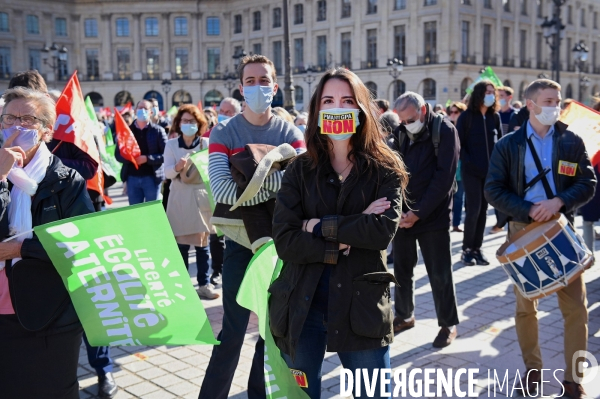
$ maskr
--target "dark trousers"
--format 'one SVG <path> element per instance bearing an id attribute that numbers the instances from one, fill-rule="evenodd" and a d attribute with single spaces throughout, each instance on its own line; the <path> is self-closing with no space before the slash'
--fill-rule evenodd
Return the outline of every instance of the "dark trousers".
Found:
<path id="1" fill-rule="evenodd" d="M 487 215 L 488 204 L 484 197 L 484 189 L 485 178 L 477 177 L 464 172 L 462 177 L 465 193 L 465 200 L 468 205 L 465 210 L 465 216 L 463 242 L 463 250 L 469 249 L 476 250 L 480 249 L 482 245 Z"/>
<path id="2" fill-rule="evenodd" d="M 223 399 L 227 398 L 239 359 L 241 349 L 243 345 L 250 314 L 250 310 L 242 307 L 236 302 L 236 297 L 247 267 L 253 255 L 251 250 L 231 240 L 226 240 L 224 256 L 222 283 L 223 293 L 223 316 L 222 329 L 218 336 L 221 345 L 214 345 L 210 360 L 199 395 L 199 399 Z M 256 346 L 249 377 L 247 394 L 249 399 L 266 398 L 264 378 L 264 340 L 259 337 Z"/>
<path id="3" fill-rule="evenodd" d="M 209 282 L 209 276 L 208 274 L 209 266 L 208 262 L 209 258 L 209 247 L 195 247 L 196 253 L 197 275 L 197 281 L 199 286 L 206 286 Z M 189 269 L 189 253 L 190 245 L 182 244 L 177 243 L 178 247 L 182 256 L 186 269 Z"/>
<path id="4" fill-rule="evenodd" d="M 95 347 L 91 346 L 84 331 L 83 335 L 83 339 L 86 347 L 88 360 L 90 366 L 95 369 L 98 376 L 103 376 L 113 371 L 113 361 L 110 355 L 110 346 L 103 346 Z"/>
<path id="5" fill-rule="evenodd" d="M 25 330 L 19 322 L 16 315 L 0 315 L 0 398 L 5 399 L 74 399 L 79 398 L 79 385 L 77 379 L 77 371 L 82 331 L 81 326 L 69 331 L 48 335 L 36 336 L 36 333 Z"/>
<path id="6" fill-rule="evenodd" d="M 495 226 L 502 228 L 508 223 L 508 215 L 497 210 L 497 209 L 493 210 L 495 211 L 496 219 L 497 221 Z"/>
<path id="7" fill-rule="evenodd" d="M 452 222 L 452 227 L 458 227 L 461 222 L 464 198 L 464 186 L 462 180 L 457 180 L 457 192 L 453 195 Z"/>
<path id="8" fill-rule="evenodd" d="M 452 268 L 450 234 L 447 229 L 410 234 L 410 229 L 399 229 L 393 241 L 394 259 L 394 274 L 400 286 L 396 285 L 394 294 L 396 316 L 407 320 L 414 315 L 415 302 L 414 291 L 415 287 L 414 280 L 414 269 L 418 261 L 417 240 L 421 249 L 425 265 L 430 281 L 439 327 L 448 327 L 459 324 Z"/>
<path id="9" fill-rule="evenodd" d="M 223 270 L 223 257 L 225 246 L 225 237 L 223 236 L 220 237 L 216 234 L 210 234 L 209 242 L 210 252 L 212 263 L 213 275 L 222 274 Z"/>

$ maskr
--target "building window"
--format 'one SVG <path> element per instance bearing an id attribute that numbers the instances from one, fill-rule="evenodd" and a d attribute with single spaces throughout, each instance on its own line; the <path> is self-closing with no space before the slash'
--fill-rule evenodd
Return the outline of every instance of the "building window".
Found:
<path id="1" fill-rule="evenodd" d="M 527 57 L 527 31 L 525 30 L 520 30 L 520 48 L 519 55 L 520 59 L 521 67 L 523 67 Z"/>
<path id="2" fill-rule="evenodd" d="M 436 100 L 436 81 L 432 79 L 428 78 L 423 81 L 423 96 L 425 100 Z"/>
<path id="3" fill-rule="evenodd" d="M 369 65 L 376 66 L 377 64 L 377 29 L 368 29 L 367 32 L 367 62 Z"/>
<path id="4" fill-rule="evenodd" d="M 502 49 L 502 55 L 504 63 L 505 63 L 509 60 L 510 56 L 509 52 L 510 46 L 510 31 L 509 27 L 503 27 Z M 485 54 L 484 57 L 485 59 L 490 58 L 489 57 L 489 50 L 487 56 Z M 484 28 L 484 41 L 485 39 L 485 26 Z M 485 46 L 488 47 L 490 46 Z"/>
<path id="5" fill-rule="evenodd" d="M 341 62 L 345 67 L 349 68 L 351 67 L 352 47 L 352 32 L 341 33 Z"/>
<path id="6" fill-rule="evenodd" d="M 406 0 L 395 0 L 394 3 L 394 10 L 402 10 L 406 9 Z"/>
<path id="7" fill-rule="evenodd" d="M 539 18 L 543 18 L 543 0 L 537 0 L 537 17 Z"/>
<path id="8" fill-rule="evenodd" d="M 207 20 L 207 35 L 210 36 L 216 36 L 220 35 L 220 21 L 219 17 L 208 17 Z"/>
<path id="9" fill-rule="evenodd" d="M 571 58 L 571 54 L 572 52 L 568 50 L 571 49 L 572 49 L 572 40 L 571 38 L 567 38 L 566 40 L 567 46 L 566 56 L 567 68 L 570 69 L 572 65 Z M 571 97 L 566 97 L 569 98 Z"/>
<path id="10" fill-rule="evenodd" d="M 209 74 L 215 74 L 220 73 L 220 56 L 221 48 L 207 48 L 207 70 Z"/>
<path id="11" fill-rule="evenodd" d="M 468 21 L 462 21 L 461 40 L 462 45 L 461 48 L 461 55 L 464 57 L 469 57 L 470 53 L 469 49 L 470 35 L 470 25 Z"/>
<path id="12" fill-rule="evenodd" d="M 115 22 L 116 22 L 116 36 L 119 37 L 128 37 L 129 35 L 129 20 L 126 18 L 117 18 Z"/>
<path id="13" fill-rule="evenodd" d="M 149 79 L 159 79 L 160 70 L 159 57 L 160 53 L 158 48 L 146 48 L 146 68 L 147 74 Z"/>
<path id="14" fill-rule="evenodd" d="M 543 40 L 543 36 L 542 32 L 536 32 L 536 58 L 538 65 L 538 69 L 543 69 L 539 67 L 541 62 L 542 64 L 542 54 Z"/>
<path id="15" fill-rule="evenodd" d="M 89 19 L 85 19 L 84 24 L 85 37 L 98 37 L 98 28 L 97 21 L 94 17 Z"/>
<path id="16" fill-rule="evenodd" d="M 9 78 L 11 73 L 11 59 L 10 48 L 6 47 L 0 47 L 0 77 L 5 78 Z"/>
<path id="17" fill-rule="evenodd" d="M 238 57 L 242 53 L 243 49 L 243 47 L 241 46 L 235 46 L 234 49 L 233 55 L 237 57 L 236 58 L 234 58 L 234 64 L 233 62 L 234 68 L 234 70 L 237 71 L 240 61 L 241 57 Z"/>
<path id="18" fill-rule="evenodd" d="M 130 49 L 117 49 L 117 67 L 118 75 L 120 79 L 129 79 L 131 71 L 130 54 Z"/>
<path id="19" fill-rule="evenodd" d="M 255 11 L 253 14 L 253 31 L 257 31 L 261 30 L 261 12 L 259 11 Z"/>
<path id="20" fill-rule="evenodd" d="M 88 80 L 95 80 L 99 79 L 99 60 L 98 62 L 99 53 L 97 49 L 86 49 L 86 56 L 87 76 Z"/>
<path id="21" fill-rule="evenodd" d="M 326 0 L 319 0 L 317 3 L 317 21 L 325 21 L 327 16 L 327 5 Z"/>
<path id="22" fill-rule="evenodd" d="M 394 99 L 396 99 L 406 91 L 406 86 L 404 81 L 400 80 L 395 80 L 394 83 Z"/>
<path id="23" fill-rule="evenodd" d="M 174 20 L 174 35 L 177 36 L 187 36 L 188 34 L 188 25 L 187 18 L 185 17 L 176 17 Z"/>
<path id="24" fill-rule="evenodd" d="M 461 4 L 464 5 L 471 5 L 471 0 L 461 0 Z"/>
<path id="25" fill-rule="evenodd" d="M 3 12 L 1 13 L 0 14 L 0 32 L 9 32 L 9 25 L 8 14 Z"/>
<path id="26" fill-rule="evenodd" d="M 274 41 L 273 44 L 273 62 L 277 74 L 281 74 L 282 70 L 283 70 L 282 65 L 283 56 L 282 53 L 283 46 L 282 45 L 282 41 Z"/>
<path id="27" fill-rule="evenodd" d="M 39 28 L 39 19 L 37 16 L 33 15 L 27 15 L 26 20 L 26 29 L 28 34 L 38 34 L 40 33 Z"/>
<path id="28" fill-rule="evenodd" d="M 67 79 L 69 75 L 68 70 L 68 54 L 64 54 L 62 55 L 63 59 L 58 59 L 58 77 L 57 75 L 58 80 L 65 80 Z"/>
<path id="29" fill-rule="evenodd" d="M 489 24 L 484 24 L 483 27 L 483 63 L 485 64 L 489 63 L 491 52 L 491 25 Z"/>
<path id="30" fill-rule="evenodd" d="M 424 56 L 431 60 L 436 58 L 437 52 L 437 32 L 436 21 L 432 21 L 424 23 Z"/>
<path id="31" fill-rule="evenodd" d="M 583 7 L 580 11 L 580 23 L 581 27 L 585 27 L 586 25 L 586 19 L 585 10 Z"/>
<path id="32" fill-rule="evenodd" d="M 368 81 L 370 82 L 366 82 L 365 85 L 369 91 L 371 95 L 372 99 L 374 99 L 378 97 L 377 93 L 378 89 L 376 84 L 374 82 Z"/>
<path id="33" fill-rule="evenodd" d="M 493 8 L 492 5 L 492 1 L 490 0 L 484 0 L 484 8 L 488 9 L 492 9 Z"/>
<path id="34" fill-rule="evenodd" d="M 253 54 L 262 54 L 262 44 L 260 43 L 254 43 L 253 46 L 253 51 L 252 49 Z"/>
<path id="35" fill-rule="evenodd" d="M 234 34 L 237 34 L 242 33 L 242 15 L 238 14 L 234 16 Z"/>
<path id="36" fill-rule="evenodd" d="M 278 7 L 273 9 L 273 28 L 278 28 L 282 27 L 282 9 Z"/>
<path id="37" fill-rule="evenodd" d="M 593 14 L 593 27 L 594 29 L 598 29 L 598 14 L 599 13 L 595 12 Z"/>
<path id="38" fill-rule="evenodd" d="M 367 0 L 367 14 L 376 14 L 377 12 L 377 0 Z"/>
<path id="39" fill-rule="evenodd" d="M 528 7 L 528 1 L 526 0 L 521 0 L 521 15 L 525 15 L 524 16 L 528 15 L 527 9 Z"/>
<path id="40" fill-rule="evenodd" d="M 352 4 L 351 1 L 353 0 L 342 0 L 342 5 L 341 18 L 347 18 L 351 17 Z"/>
<path id="41" fill-rule="evenodd" d="M 175 48 L 175 71 L 177 78 L 187 78 L 188 72 L 188 61 L 189 57 L 187 48 Z"/>
<path id="42" fill-rule="evenodd" d="M 304 23 L 303 18 L 303 4 L 298 4 L 294 5 L 294 23 L 295 25 L 302 24 Z"/>
<path id="43" fill-rule="evenodd" d="M 424 2 L 424 6 L 428 6 L 437 5 L 437 0 L 425 0 Z"/>
<path id="44" fill-rule="evenodd" d="M 317 62 L 318 66 L 322 69 L 326 69 L 327 67 L 327 37 L 323 35 L 324 36 L 317 36 Z"/>
<path id="45" fill-rule="evenodd" d="M 567 23 L 569 24 L 573 24 L 572 17 L 572 7 L 570 4 L 567 8 Z"/>
<path id="46" fill-rule="evenodd" d="M 405 62 L 406 54 L 406 29 L 405 25 L 394 26 L 394 57 Z"/>
<path id="47" fill-rule="evenodd" d="M 304 95 L 303 88 L 299 86 L 295 86 L 294 90 L 295 94 L 295 102 L 303 104 L 304 102 Z"/>
<path id="48" fill-rule="evenodd" d="M 297 38 L 295 39 L 294 40 L 294 56 L 295 64 L 296 68 L 303 68 L 304 66 L 304 47 L 303 38 Z"/>
<path id="49" fill-rule="evenodd" d="M 38 49 L 29 49 L 29 69 L 34 70 L 38 70 L 38 72 L 41 68 L 41 51 Z"/>
<path id="50" fill-rule="evenodd" d="M 592 45 L 592 55 L 591 64 L 594 69 L 597 67 L 597 42 L 593 42 Z M 593 93 L 594 95 L 597 93 Z"/>
<path id="51" fill-rule="evenodd" d="M 65 18 L 56 18 L 55 21 L 55 35 L 59 37 L 66 37 L 67 35 L 67 22 Z"/>
<path id="52" fill-rule="evenodd" d="M 146 18 L 145 21 L 145 28 L 146 36 L 158 36 L 159 34 L 159 23 L 157 18 L 152 17 L 150 18 Z"/>
<path id="53" fill-rule="evenodd" d="M 502 0 L 503 4 L 503 8 L 505 12 L 510 12 L 510 0 Z"/>

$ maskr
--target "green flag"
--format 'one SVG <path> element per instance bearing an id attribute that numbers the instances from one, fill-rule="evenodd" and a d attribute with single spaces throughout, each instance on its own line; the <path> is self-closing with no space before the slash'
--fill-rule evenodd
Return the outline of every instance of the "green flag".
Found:
<path id="1" fill-rule="evenodd" d="M 112 174 L 116 179 L 119 183 L 121 180 L 120 176 L 120 172 L 122 168 L 122 163 L 118 162 L 115 157 L 116 144 L 113 143 L 112 145 L 107 145 L 104 152 L 100 154 L 102 159 L 105 162 L 104 167 L 108 166 L 112 169 Z M 109 131 L 109 133 L 112 138 L 112 135 Z"/>
<path id="2" fill-rule="evenodd" d="M 237 302 L 242 306 L 256 313 L 258 317 L 258 323 L 259 333 L 265 341 L 265 355 L 264 359 L 266 392 L 269 399 L 308 399 L 308 395 L 301 389 L 292 373 L 281 355 L 280 351 L 276 345 L 269 329 L 268 310 L 268 288 L 271 282 L 275 280 L 281 271 L 284 263 L 278 258 L 273 241 L 271 241 L 261 247 L 251 260 L 248 266 L 243 280 L 237 295 Z"/>
<path id="3" fill-rule="evenodd" d="M 89 96 L 88 95 L 85 99 L 85 103 L 87 112 L 91 120 L 95 122 L 98 120 L 96 114 L 94 107 Z"/>
<path id="4" fill-rule="evenodd" d="M 178 107 L 174 105 L 167 111 L 167 115 L 173 117 L 177 114 L 178 110 Z"/>
<path id="5" fill-rule="evenodd" d="M 209 177 L 208 173 L 209 155 L 209 150 L 205 149 L 195 153 L 190 156 L 190 158 L 198 170 L 200 174 L 202 180 L 205 185 L 207 192 L 210 205 L 213 212 L 215 208 L 215 203 L 213 195 L 211 190 Z"/>
<path id="6" fill-rule="evenodd" d="M 155 201 L 137 205 L 75 217 L 35 227 L 35 231 L 66 286 L 91 346 L 219 344 L 214 337 L 208 318 L 183 262 L 161 202 Z"/>
<path id="7" fill-rule="evenodd" d="M 115 144 L 114 141 L 111 128 L 109 127 L 111 126 L 107 126 L 105 133 L 106 145 L 107 146 L 111 146 Z"/>
<path id="8" fill-rule="evenodd" d="M 483 80 L 488 80 L 492 82 L 496 87 L 503 86 L 502 81 L 498 77 L 490 66 L 487 66 L 480 75 L 466 90 L 467 94 L 471 95 L 474 85 Z"/>

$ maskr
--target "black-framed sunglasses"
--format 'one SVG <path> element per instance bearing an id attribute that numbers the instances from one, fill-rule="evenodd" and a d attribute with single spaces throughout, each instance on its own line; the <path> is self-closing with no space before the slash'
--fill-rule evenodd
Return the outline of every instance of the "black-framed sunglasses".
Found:
<path id="1" fill-rule="evenodd" d="M 8 114 L 4 114 L 0 116 L 0 122 L 7 125 L 13 125 L 18 118 L 22 126 L 32 126 L 38 122 L 42 122 L 41 119 L 34 116 L 29 115 L 25 115 L 18 117 L 14 115 Z"/>

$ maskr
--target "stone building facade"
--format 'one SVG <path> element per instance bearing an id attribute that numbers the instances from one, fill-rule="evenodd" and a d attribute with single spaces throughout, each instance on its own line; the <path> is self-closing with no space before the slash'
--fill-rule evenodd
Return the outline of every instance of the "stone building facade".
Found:
<path id="1" fill-rule="evenodd" d="M 265 54 L 275 62 L 283 89 L 284 50 L 282 1 L 254 0 L 47 0 L 4 0 L 0 13 L 0 91 L 6 88 L 10 76 L 21 69 L 37 68 L 45 75 L 50 87 L 61 89 L 70 74 L 77 69 L 84 95 L 89 94 L 96 106 L 113 106 L 150 97 L 157 97 L 163 108 L 185 102 L 211 104 L 228 95 L 238 96 L 235 70 L 241 52 Z M 432 104 L 461 99 L 465 88 L 486 64 L 492 66 L 500 78 L 515 89 L 516 100 L 526 84 L 541 74 L 551 75 L 550 49 L 542 35 L 543 16 L 552 16 L 553 0 L 289 0 L 290 50 L 297 108 L 303 109 L 316 82 L 309 83 L 309 65 L 317 79 L 321 70 L 334 66 L 345 66 L 355 71 L 377 96 L 391 101 L 404 90 L 418 91 Z M 562 9 L 565 36 L 561 43 L 561 82 L 564 96 L 578 98 L 580 77 L 587 76 L 590 86 L 582 93 L 584 101 L 600 90 L 599 23 L 600 3 L 596 0 L 568 0 Z M 573 59 L 572 48 L 583 39 L 589 49 L 588 58 L 581 75 Z M 394 57 L 404 62 L 403 71 L 394 78 L 387 64 Z M 57 50 L 66 49 L 66 53 L 41 51 L 55 44 Z M 162 84 L 165 79 L 171 82 L 168 93 Z"/>

